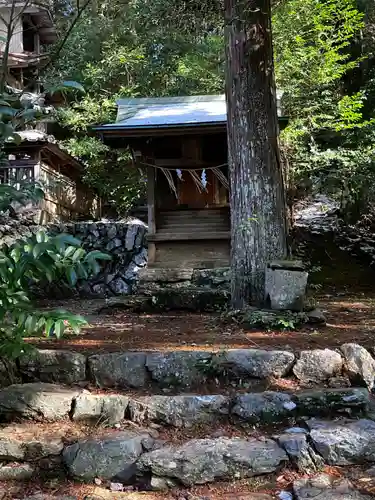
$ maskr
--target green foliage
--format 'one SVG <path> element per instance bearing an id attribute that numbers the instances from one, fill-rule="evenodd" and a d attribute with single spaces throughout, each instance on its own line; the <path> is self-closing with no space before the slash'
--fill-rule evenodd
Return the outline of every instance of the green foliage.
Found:
<path id="1" fill-rule="evenodd" d="M 303 313 L 294 313 L 290 311 L 280 312 L 260 310 L 250 310 L 242 314 L 241 323 L 242 323 L 251 328 L 262 328 L 268 330 L 294 330 L 300 327 L 307 322 L 307 316 Z"/>
<path id="2" fill-rule="evenodd" d="M 283 101 L 291 122 L 281 137 L 289 160 L 291 183 L 306 185 L 307 178 L 315 191 L 325 192 L 337 198 L 348 214 L 354 214 L 366 209 L 368 204 L 375 200 L 372 186 L 375 180 L 374 147 L 375 122 L 367 117 L 372 115 L 372 96 L 375 92 L 368 79 L 362 88 L 360 80 L 355 83 L 355 74 L 361 75 L 367 64 L 367 57 L 361 39 L 369 26 L 369 20 L 358 9 L 355 0 L 288 0 L 280 5 L 274 15 L 274 28 L 277 82 L 284 92 Z"/>
<path id="3" fill-rule="evenodd" d="M 80 246 L 80 241 L 70 235 L 62 234 L 55 236 L 48 236 L 45 231 L 41 230 L 34 235 L 17 241 L 10 245 L 3 245 L 0 249 L 0 355 L 10 358 L 19 356 L 29 348 L 23 341 L 23 337 L 44 334 L 48 336 L 53 334 L 58 337 L 62 335 L 67 327 L 78 333 L 81 326 L 87 323 L 82 317 L 73 315 L 66 311 L 38 311 L 30 298 L 30 291 L 34 285 L 43 286 L 44 283 L 62 279 L 73 288 L 79 279 L 86 279 L 91 275 L 98 273 L 100 269 L 98 261 L 111 259 L 108 255 L 95 251 L 87 253 Z M 12 202 L 24 203 L 30 200 L 27 194 L 31 194 L 35 201 L 42 192 L 39 188 L 24 188 L 20 191 L 12 186 L 0 185 L 0 210 L 7 210 Z"/>
<path id="4" fill-rule="evenodd" d="M 86 90 L 85 96 L 59 111 L 59 120 L 72 137 L 64 142 L 63 146 L 86 165 L 86 182 L 97 188 L 103 197 L 110 200 L 121 214 L 145 194 L 145 184 L 142 174 L 129 166 L 131 159 L 126 151 L 110 151 L 97 140 L 86 135 L 92 125 L 113 122 L 116 116 L 116 98 L 123 97 L 158 96 L 215 93 L 224 91 L 224 49 L 221 31 L 222 18 L 218 3 L 207 4 L 204 8 L 197 4 L 196 14 L 192 15 L 191 7 L 182 2 L 161 0 L 132 0 L 125 5 L 121 2 L 105 2 L 85 12 L 80 23 L 68 41 L 57 64 L 50 71 L 49 78 L 51 83 L 67 76 L 82 83 Z"/>
<path id="5" fill-rule="evenodd" d="M 99 272 L 99 261 L 110 259 L 108 255 L 95 251 L 87 253 L 80 246 L 80 241 L 69 235 L 62 234 L 55 236 L 48 236 L 42 229 L 36 235 L 17 241 L 10 246 L 4 245 L 0 250 L 0 355 L 8 357 L 18 357 L 26 347 L 23 341 L 23 337 L 44 334 L 49 337 L 52 333 L 59 338 L 68 326 L 78 333 L 81 326 L 87 323 L 82 317 L 73 315 L 66 311 L 38 311 L 30 299 L 30 290 L 35 283 L 42 287 L 44 282 L 51 282 L 58 279 L 63 279 L 73 288 L 79 279 L 86 279 L 91 275 Z"/>
<path id="6" fill-rule="evenodd" d="M 4 212 L 12 209 L 14 203 L 24 205 L 29 201 L 38 201 L 43 196 L 43 192 L 41 188 L 38 183 L 32 183 L 26 182 L 24 183 L 20 183 L 20 188 L 13 186 L 4 184 L 0 184 L 0 212 Z"/>
<path id="7" fill-rule="evenodd" d="M 118 97 L 162 96 L 219 93 L 224 91 L 224 46 L 223 37 L 224 21 L 222 1 L 131 0 L 125 4 L 116 0 L 93 5 L 86 11 L 49 75 L 50 81 L 61 81 L 66 76 L 82 83 L 87 93 L 69 104 L 59 115 L 60 123 L 75 136 L 63 144 L 72 153 L 86 163 L 86 181 L 97 187 L 104 196 L 113 193 L 110 200 L 124 211 L 145 192 L 141 177 L 134 169 L 130 176 L 128 153 L 109 151 L 91 137 L 85 137 L 91 125 L 113 122 L 115 118 L 115 102 Z M 374 170 L 372 163 L 373 151 L 374 123 L 371 118 L 375 107 L 375 75 L 373 67 L 375 9 L 372 3 L 357 0 L 285 0 L 273 2 L 273 27 L 277 84 L 284 94 L 283 103 L 290 122 L 281 139 L 291 167 L 290 180 L 295 185 L 310 179 L 315 190 L 323 189 L 340 199 L 348 209 L 362 200 L 371 200 Z M 112 182 L 110 172 L 115 172 L 116 182 Z M 123 176 L 122 187 L 117 183 Z"/>

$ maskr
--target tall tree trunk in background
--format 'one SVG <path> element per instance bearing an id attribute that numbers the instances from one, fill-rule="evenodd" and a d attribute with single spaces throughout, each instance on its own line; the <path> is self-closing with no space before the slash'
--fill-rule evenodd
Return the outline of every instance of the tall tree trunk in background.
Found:
<path id="1" fill-rule="evenodd" d="M 276 258 L 284 258 L 287 253 L 285 192 L 279 154 L 276 95 L 274 77 L 270 0 L 225 0 L 226 68 L 226 84 L 228 115 L 228 161 L 230 178 L 232 305 L 236 309 L 241 309 L 250 302 L 261 303 L 264 299 L 264 274 L 267 263 Z"/>

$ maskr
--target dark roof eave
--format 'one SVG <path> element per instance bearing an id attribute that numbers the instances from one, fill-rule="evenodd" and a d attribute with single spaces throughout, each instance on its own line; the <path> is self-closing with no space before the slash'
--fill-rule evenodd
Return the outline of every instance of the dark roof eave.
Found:
<path id="1" fill-rule="evenodd" d="M 157 135 L 166 134 L 173 135 L 174 133 L 189 132 L 189 131 L 194 132 L 198 127 L 212 132 L 221 131 L 226 128 L 227 122 L 223 121 L 221 122 L 204 122 L 187 124 L 153 125 L 143 125 L 132 127 L 121 126 L 120 124 L 115 124 L 93 127 L 92 130 L 102 136 L 110 136 L 114 138 L 123 137 L 137 137 L 147 135 Z M 288 117 L 278 117 L 279 122 L 284 124 L 288 122 Z"/>
<path id="2" fill-rule="evenodd" d="M 84 169 L 84 165 L 68 153 L 63 150 L 56 144 L 48 142 L 44 144 L 44 148 L 47 149 L 57 156 L 62 160 L 81 173 Z"/>
<path id="3" fill-rule="evenodd" d="M 193 128 L 194 129 L 201 127 L 204 128 L 222 128 L 226 126 L 226 122 L 213 122 L 195 123 L 185 124 L 151 125 L 140 125 L 133 127 L 122 126 L 121 124 L 116 124 L 116 123 L 108 125 L 93 127 L 93 132 L 99 132 L 105 135 L 112 135 L 113 133 L 120 132 L 122 136 L 126 136 L 139 135 L 146 131 L 159 133 L 165 131 L 172 131 L 174 130 L 179 131 Z"/>

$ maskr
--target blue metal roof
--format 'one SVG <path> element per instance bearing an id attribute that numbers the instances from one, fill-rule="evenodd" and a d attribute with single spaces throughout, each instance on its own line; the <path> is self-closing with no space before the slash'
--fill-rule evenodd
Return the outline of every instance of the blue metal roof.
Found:
<path id="1" fill-rule="evenodd" d="M 173 97 L 155 98 L 121 99 L 117 101 L 118 109 L 117 118 L 115 123 L 96 127 L 94 129 L 99 131 L 162 128 L 178 127 L 200 125 L 226 125 L 226 104 L 225 95 L 207 95 L 205 96 Z"/>

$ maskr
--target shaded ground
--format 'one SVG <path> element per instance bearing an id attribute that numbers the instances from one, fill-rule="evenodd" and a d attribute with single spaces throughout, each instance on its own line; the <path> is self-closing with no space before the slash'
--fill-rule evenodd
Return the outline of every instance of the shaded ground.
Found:
<path id="1" fill-rule="evenodd" d="M 216 350 L 232 348 L 277 348 L 298 350 L 325 347 L 335 347 L 354 340 L 362 345 L 372 349 L 374 345 L 375 323 L 375 291 L 350 294 L 345 292 L 337 296 L 324 295 L 318 299 L 318 305 L 326 314 L 328 321 L 327 327 L 308 327 L 294 331 L 283 331 L 245 330 L 235 324 L 223 324 L 217 315 L 190 314 L 186 313 L 136 314 L 119 311 L 99 315 L 93 313 L 102 305 L 101 301 L 67 301 L 48 305 L 66 308 L 77 313 L 83 314 L 90 321 L 90 325 L 84 328 L 80 335 L 67 335 L 62 339 L 28 339 L 32 343 L 41 347 L 56 348 L 66 348 L 86 353 L 109 352 L 131 350 L 180 350 L 199 349 Z"/>
<path id="2" fill-rule="evenodd" d="M 309 327 L 295 331 L 283 331 L 245 330 L 234 324 L 222 324 L 218 315 L 210 315 L 179 313 L 147 314 L 135 314 L 114 310 L 109 313 L 99 315 L 95 312 L 105 305 L 105 300 L 68 301 L 42 304 L 49 307 L 54 306 L 61 307 L 83 315 L 90 321 L 90 325 L 84 328 L 81 335 L 68 335 L 63 340 L 41 339 L 31 339 L 31 343 L 50 348 L 68 348 L 86 353 L 134 350 L 176 350 L 199 349 L 216 350 L 232 348 L 278 348 L 298 350 L 325 347 L 336 347 L 346 342 L 354 341 L 372 349 L 374 348 L 375 318 L 375 271 L 338 248 L 336 244 L 328 245 L 326 241 L 310 244 L 309 252 L 315 266 L 314 272 L 310 274 L 311 287 L 310 292 L 311 299 L 326 315 L 328 322 L 326 327 L 313 328 Z"/>

